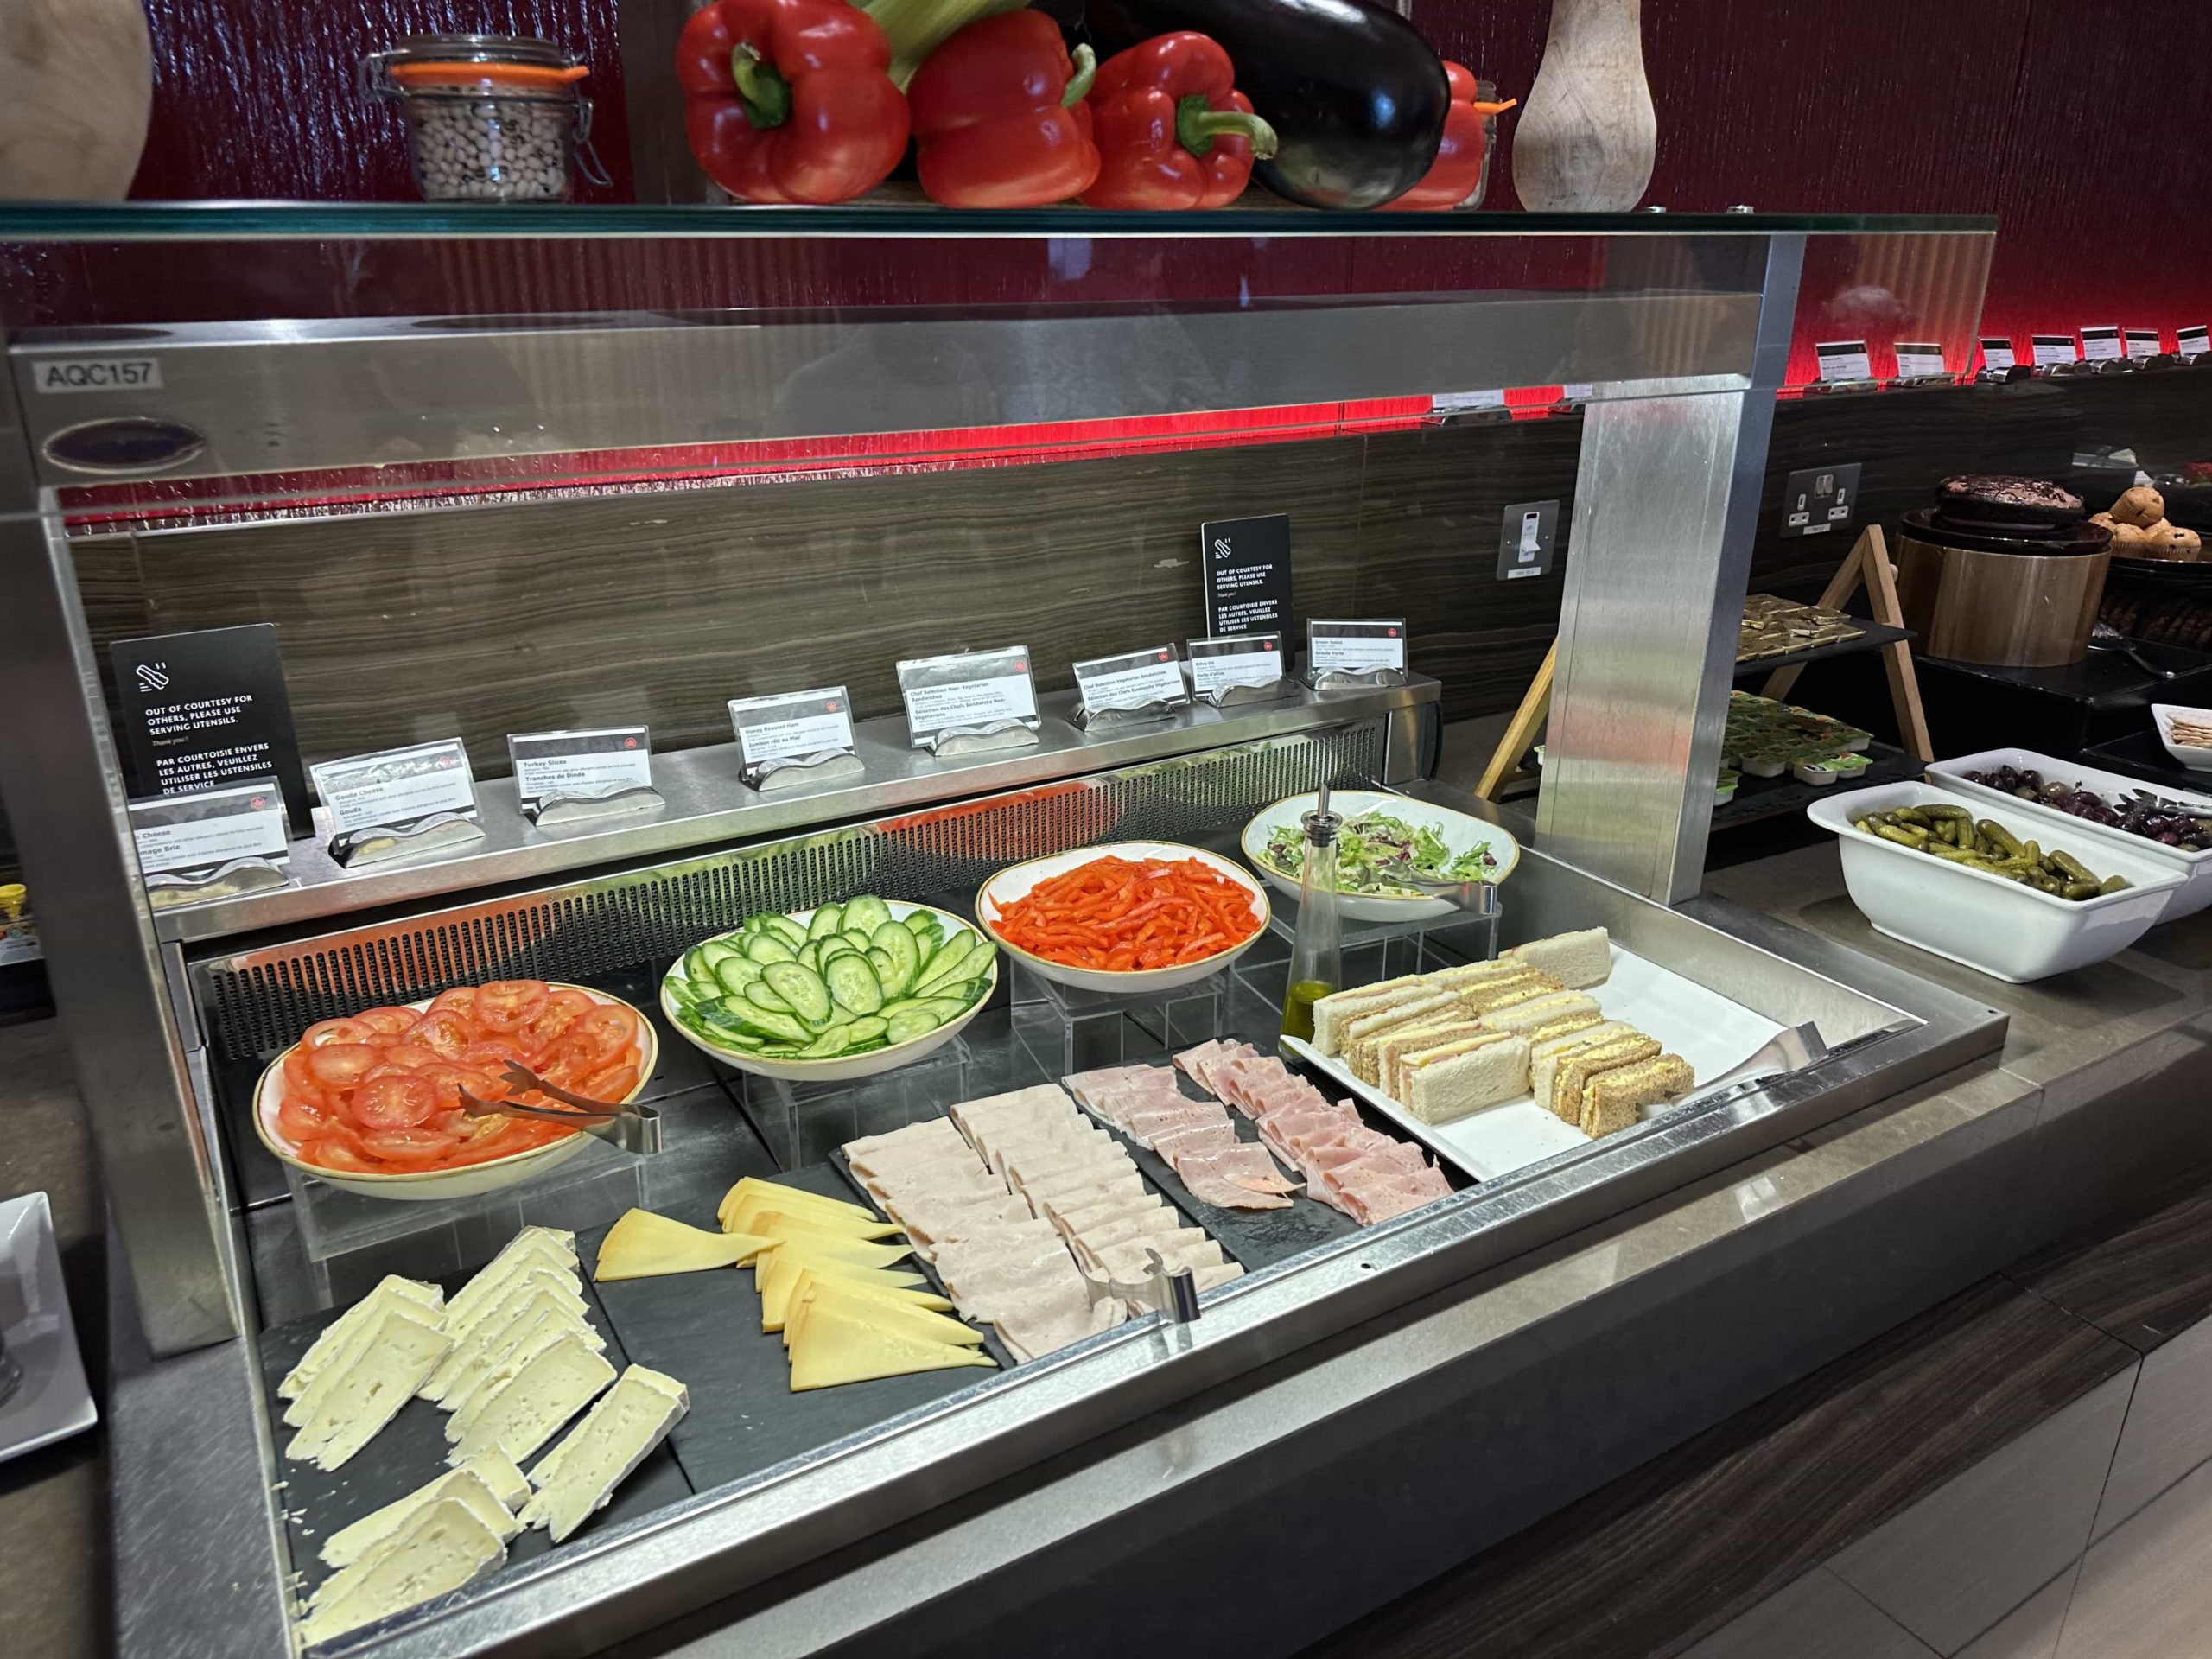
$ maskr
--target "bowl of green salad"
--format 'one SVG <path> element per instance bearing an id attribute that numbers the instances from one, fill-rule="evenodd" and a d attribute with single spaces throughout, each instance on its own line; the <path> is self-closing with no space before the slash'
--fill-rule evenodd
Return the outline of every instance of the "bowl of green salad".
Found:
<path id="1" fill-rule="evenodd" d="M 1521 849 L 1507 830 L 1461 812 L 1389 792 L 1347 790 L 1331 791 L 1331 810 L 1344 819 L 1338 846 L 1339 912 L 1349 920 L 1408 921 L 1447 916 L 1457 908 L 1450 896 L 1423 893 L 1395 881 L 1390 872 L 1408 868 L 1427 880 L 1503 881 L 1517 864 Z M 1315 808 L 1318 796 L 1309 793 L 1279 800 L 1254 816 L 1242 834 L 1242 851 L 1267 880 L 1294 901 L 1299 893 L 1302 858 L 1302 817 Z"/>

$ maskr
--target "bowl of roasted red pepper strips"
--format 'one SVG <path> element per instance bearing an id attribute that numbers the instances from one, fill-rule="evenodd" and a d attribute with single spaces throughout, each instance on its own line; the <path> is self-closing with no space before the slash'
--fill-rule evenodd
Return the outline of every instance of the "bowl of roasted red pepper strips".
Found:
<path id="1" fill-rule="evenodd" d="M 1270 913 L 1264 887 L 1239 865 L 1203 849 L 1172 843 L 1131 842 L 1055 855 L 1012 866 L 993 876 L 980 891 L 976 911 L 985 932 L 1042 977 L 1080 988 L 1121 994 L 1169 989 L 1198 982 L 1226 967 L 1257 941 L 1266 929 Z"/>

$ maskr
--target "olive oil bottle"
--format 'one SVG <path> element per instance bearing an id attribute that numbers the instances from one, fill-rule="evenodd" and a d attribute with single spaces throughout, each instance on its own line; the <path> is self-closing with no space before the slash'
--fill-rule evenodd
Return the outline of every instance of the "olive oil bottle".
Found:
<path id="1" fill-rule="evenodd" d="M 1302 816 L 1303 838 L 1299 906 L 1281 1030 L 1286 1034 L 1310 1040 L 1314 1032 L 1313 1006 L 1318 1000 L 1344 988 L 1338 887 L 1338 855 L 1341 817 L 1328 810 L 1328 790 L 1320 791 L 1315 810 Z"/>

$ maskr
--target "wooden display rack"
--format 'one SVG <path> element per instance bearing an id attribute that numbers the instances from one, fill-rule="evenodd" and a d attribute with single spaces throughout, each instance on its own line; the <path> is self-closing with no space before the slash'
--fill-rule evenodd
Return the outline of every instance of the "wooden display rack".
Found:
<path id="1" fill-rule="evenodd" d="M 1771 671 L 1759 695 L 1779 700 L 1787 697 L 1807 663 L 1818 657 L 1871 649 L 1881 653 L 1903 748 L 1923 763 L 1934 758 L 1908 638 L 1886 637 L 1879 640 L 1819 647 Z M 1486 800 L 1498 801 L 1509 787 L 1534 778 L 1520 763 L 1533 746 L 1548 715 L 1559 648 L 1555 639 L 1490 759 L 1475 792 Z M 1880 526 L 1868 525 L 1816 602 L 1822 608 L 1840 610 L 1862 583 L 1866 589 L 1871 619 L 1895 633 L 1905 631 L 1892 566 Z M 1738 677 L 1758 667 L 1756 660 L 1738 664 Z"/>

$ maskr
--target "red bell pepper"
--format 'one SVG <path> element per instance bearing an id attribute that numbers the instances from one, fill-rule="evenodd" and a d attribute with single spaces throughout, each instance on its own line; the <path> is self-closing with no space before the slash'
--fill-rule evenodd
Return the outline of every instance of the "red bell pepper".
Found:
<path id="1" fill-rule="evenodd" d="M 1499 103 L 1478 101 L 1478 79 L 1465 66 L 1446 60 L 1444 65 L 1450 87 L 1451 101 L 1437 155 L 1428 172 L 1409 191 L 1386 204 L 1391 210 L 1442 211 L 1456 207 L 1472 196 L 1481 183 L 1487 144 L 1486 121 L 1516 105 L 1517 99 Z"/>
<path id="2" fill-rule="evenodd" d="M 1090 47 L 1081 46 L 1071 59 L 1051 16 L 1026 9 L 982 19 L 956 33 L 925 60 L 908 85 L 920 183 L 931 200 L 950 207 L 1003 208 L 1039 206 L 1080 196 L 1098 175 L 1101 156 L 1092 137 L 1092 113 L 1084 100 L 1096 67 Z"/>
<path id="3" fill-rule="evenodd" d="M 675 67 L 685 98 L 687 136 L 702 168 L 728 194 L 747 202 L 828 204 L 849 200 L 880 184 L 902 158 L 911 127 L 906 101 L 887 73 L 891 48 L 875 22 L 844 0 L 715 0 L 694 14 L 680 35 Z"/>
<path id="4" fill-rule="evenodd" d="M 1255 159 L 1273 156 L 1277 135 L 1234 87 L 1234 69 L 1226 50 L 1204 34 L 1182 31 L 1155 36 L 1111 57 L 1100 66 L 1089 99 L 1103 163 L 1096 181 L 1080 199 L 1089 207 L 1113 209 L 1183 209 L 1221 207 L 1243 193 Z"/>

